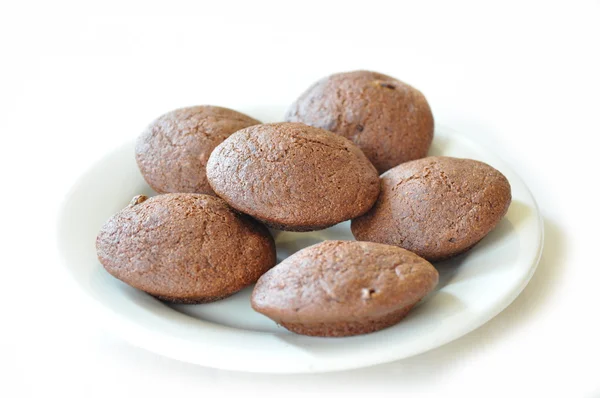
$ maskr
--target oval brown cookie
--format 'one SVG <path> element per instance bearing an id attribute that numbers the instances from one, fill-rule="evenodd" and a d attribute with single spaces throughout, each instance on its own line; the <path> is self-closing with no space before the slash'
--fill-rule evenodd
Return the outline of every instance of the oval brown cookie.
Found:
<path id="1" fill-rule="evenodd" d="M 144 201 L 145 197 L 135 197 L 129 206 L 110 218 L 103 226 L 97 238 L 96 245 L 99 260 L 108 272 L 129 285 L 167 301 L 190 303 L 210 302 L 228 296 L 253 283 L 276 263 L 275 246 L 272 237 L 264 226 L 248 217 L 236 213 L 222 200 L 213 196 L 183 193 L 159 195 Z"/>
<path id="2" fill-rule="evenodd" d="M 438 272 L 430 263 L 414 254 L 398 247 L 368 242 L 344 241 L 325 241 L 302 250 L 287 258 L 260 278 L 252 293 L 252 308 L 267 316 L 291 331 L 312 336 L 348 336 L 373 332 L 393 325 L 400 321 L 416 303 L 434 289 L 438 282 Z"/>
<path id="3" fill-rule="evenodd" d="M 213 149 L 234 132 L 246 127 L 261 123 L 251 117 L 230 109 L 212 106 L 195 106 L 180 109 L 167 113 L 156 120 L 141 134 L 136 143 L 136 159 L 141 172 L 148 184 L 158 193 L 181 192 L 214 194 L 206 178 L 206 163 Z"/>
<path id="4" fill-rule="evenodd" d="M 300 231 L 322 229 L 365 213 L 375 203 L 379 190 L 378 173 L 361 151 L 351 141 L 330 132 L 298 123 L 275 123 L 249 127 L 233 134 L 214 150 L 207 165 L 207 175 L 213 190 L 233 207 L 260 220 L 277 229 Z"/>
<path id="5" fill-rule="evenodd" d="M 381 193 L 376 204 L 367 214 L 352 221 L 351 229 L 357 240 L 371 241 L 399 246 L 414 252 L 431 261 L 445 259 L 469 250 L 495 227 L 507 211 L 511 201 L 511 190 L 509 182 L 499 171 L 484 163 L 475 160 L 446 157 L 428 157 L 399 165 L 381 176 Z"/>
<path id="6" fill-rule="evenodd" d="M 431 110 L 423 94 L 407 84 L 386 75 L 369 71 L 356 71 L 335 74 L 318 81 L 299 97 L 286 114 L 285 121 L 299 122 L 332 131 L 350 139 L 362 150 L 377 169 L 381 173 L 401 163 L 426 156 L 433 138 L 434 122 Z"/>

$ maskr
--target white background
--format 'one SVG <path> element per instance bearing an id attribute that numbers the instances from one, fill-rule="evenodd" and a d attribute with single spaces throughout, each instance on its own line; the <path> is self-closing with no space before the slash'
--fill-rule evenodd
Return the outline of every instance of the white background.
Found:
<path id="1" fill-rule="evenodd" d="M 323 1 L 167 2 L 18 2 L 0 5 L 0 113 L 1 233 L 0 290 L 2 313 L 0 332 L 0 396 L 132 397 L 220 396 L 229 392 L 241 396 L 294 396 L 320 392 L 331 396 L 600 397 L 600 294 L 598 157 L 600 100 L 600 2 L 529 2 L 331 2 Z M 282 109 L 313 81 L 330 73 L 363 68 L 393 75 L 419 88 L 428 97 L 438 123 L 473 133 L 510 163 L 532 190 L 545 216 L 546 246 L 539 269 L 521 296 L 506 310 L 483 327 L 444 347 L 403 361 L 360 370 L 319 375 L 274 376 L 219 371 L 181 363 L 134 348 L 103 331 L 81 302 L 80 296 L 58 263 L 54 235 L 57 206 L 78 175 L 104 153 L 137 135 L 154 117 L 177 107 L 205 103 L 237 108 L 260 118 L 262 108 L 275 106 Z"/>

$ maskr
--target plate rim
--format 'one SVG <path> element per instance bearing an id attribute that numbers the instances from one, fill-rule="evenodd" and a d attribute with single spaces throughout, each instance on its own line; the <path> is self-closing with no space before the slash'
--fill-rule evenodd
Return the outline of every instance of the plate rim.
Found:
<path id="1" fill-rule="evenodd" d="M 70 269 L 69 262 L 64 249 L 65 241 L 62 230 L 64 221 L 68 216 L 68 207 L 69 199 L 76 191 L 83 178 L 105 159 L 119 149 L 130 144 L 132 140 L 125 141 L 118 146 L 110 148 L 103 156 L 93 160 L 78 175 L 61 201 L 59 207 L 56 224 L 57 229 L 56 244 L 63 270 L 85 299 L 86 303 L 98 317 L 98 325 L 112 334 L 122 338 L 133 346 L 180 361 L 217 369 L 255 373 L 276 373 L 283 374 L 306 373 L 317 373 L 355 369 L 387 363 L 417 355 L 447 344 L 474 331 L 498 315 L 516 299 L 526 287 L 536 271 L 543 252 L 544 240 L 544 222 L 542 213 L 530 189 L 516 172 L 494 152 L 468 134 L 460 133 L 445 125 L 436 125 L 434 138 L 442 136 L 457 136 L 467 140 L 469 144 L 483 150 L 486 157 L 491 156 L 505 171 L 509 171 L 513 180 L 518 181 L 533 204 L 536 215 L 538 239 L 537 251 L 532 257 L 530 267 L 519 285 L 516 285 L 493 306 L 488 308 L 484 315 L 477 316 L 467 325 L 463 324 L 448 331 L 442 338 L 421 345 L 407 354 L 398 356 L 391 350 L 376 358 L 365 358 L 358 362 L 337 363 L 324 366 L 307 363 L 284 366 L 280 363 L 269 366 L 248 367 L 244 361 L 239 362 L 234 359 L 227 361 L 204 360 L 191 356 L 179 346 L 175 336 L 165 340 L 165 336 L 148 329 L 142 325 L 114 311 L 87 291 Z M 243 331 L 249 333 L 267 333 L 254 331 Z M 162 339 L 157 345 L 157 338 Z"/>

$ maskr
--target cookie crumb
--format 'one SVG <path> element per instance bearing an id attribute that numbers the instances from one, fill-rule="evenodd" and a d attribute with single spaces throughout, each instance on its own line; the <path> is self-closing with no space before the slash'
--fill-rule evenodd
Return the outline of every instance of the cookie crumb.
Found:
<path id="1" fill-rule="evenodd" d="M 384 82 L 378 81 L 378 85 L 385 88 L 392 89 L 392 90 L 396 88 L 396 86 L 392 84 Z"/>
<path id="2" fill-rule="evenodd" d="M 145 195 L 138 195 L 134 197 L 132 197 L 134 198 L 130 201 L 129 206 L 132 207 L 136 205 L 140 204 L 147 200 L 149 198 Z"/>
<path id="3" fill-rule="evenodd" d="M 372 288 L 363 288 L 361 292 L 361 295 L 362 299 L 367 300 L 371 298 L 376 292 L 376 290 Z"/>

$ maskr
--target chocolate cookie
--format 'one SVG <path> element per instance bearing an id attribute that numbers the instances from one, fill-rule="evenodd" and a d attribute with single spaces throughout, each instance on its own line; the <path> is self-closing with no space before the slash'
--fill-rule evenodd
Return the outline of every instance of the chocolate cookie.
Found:
<path id="1" fill-rule="evenodd" d="M 511 201 L 511 190 L 509 182 L 499 171 L 484 163 L 475 160 L 446 157 L 428 157 L 399 165 L 381 176 L 381 193 L 376 204 L 367 214 L 352 221 L 351 229 L 357 240 L 370 241 L 394 245 L 407 249 L 431 261 L 445 259 L 469 250 L 494 228 L 506 213 Z"/>
<path id="2" fill-rule="evenodd" d="M 379 73 L 367 71 L 355 71 L 331 75 L 317 82 L 299 97 L 286 114 L 285 121 L 299 122 L 332 131 L 350 139 L 362 150 L 377 169 L 381 173 L 401 163 L 426 156 L 433 138 L 434 122 L 431 110 L 423 94 L 407 84 L 388 76 Z"/>
<path id="3" fill-rule="evenodd" d="M 374 204 L 379 192 L 378 173 L 362 152 L 349 140 L 333 133 L 299 123 L 275 123 L 253 126 L 234 133 L 214 150 L 207 164 L 207 176 L 213 190 L 233 207 L 262 221 L 274 228 L 295 231 L 305 231 L 322 229 L 365 213 Z"/>
<path id="4" fill-rule="evenodd" d="M 213 301 L 226 297 L 255 282 L 262 274 L 275 265 L 276 258 L 274 241 L 264 226 L 246 216 L 237 214 L 221 199 L 206 195 L 183 193 L 159 195 L 146 200 L 143 196 L 134 198 L 130 205 L 109 219 L 102 228 L 97 238 L 96 245 L 99 260 L 108 272 L 125 283 L 166 301 L 186 303 L 200 303 Z"/>
<path id="5" fill-rule="evenodd" d="M 138 165 L 143 176 L 149 185 L 158 193 L 180 192 L 213 194 L 206 178 L 206 163 L 213 149 L 235 131 L 261 122 L 248 116 L 230 109 L 212 106 L 195 106 L 172 111 L 162 116 L 153 122 L 138 138 L 135 150 Z"/>
<path id="6" fill-rule="evenodd" d="M 252 308 L 267 316 L 291 331 L 296 333 L 317 336 L 348 336 L 373 332 L 393 325 L 400 321 L 414 305 L 434 289 L 438 282 L 438 272 L 430 263 L 414 254 L 398 247 L 368 242 L 344 241 L 325 241 L 302 250 L 287 258 L 260 278 L 252 293 Z"/>

